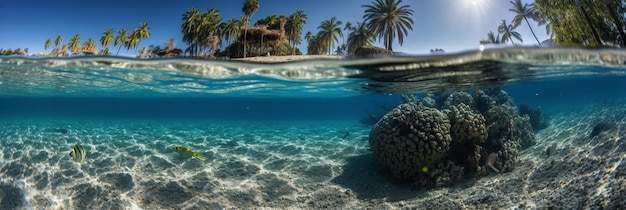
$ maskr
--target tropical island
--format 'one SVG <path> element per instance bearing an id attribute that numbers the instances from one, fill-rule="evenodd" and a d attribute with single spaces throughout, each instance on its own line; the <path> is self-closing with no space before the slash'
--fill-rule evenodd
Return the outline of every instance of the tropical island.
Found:
<path id="1" fill-rule="evenodd" d="M 397 41 L 401 46 L 413 27 L 414 8 L 401 0 L 376 0 L 361 6 L 364 10 L 363 20 L 358 22 L 344 22 L 333 16 L 317 25 L 318 32 L 303 31 L 304 24 L 316 24 L 308 22 L 308 16 L 304 10 L 299 9 L 288 15 L 270 15 L 251 22 L 253 16 L 260 8 L 259 0 L 245 0 L 241 8 L 242 15 L 238 17 L 222 17 L 219 10 L 210 7 L 204 12 L 197 8 L 190 8 L 182 14 L 180 30 L 182 34 L 182 40 L 187 46 L 180 48 L 172 37 L 164 46 L 153 44 L 138 49 L 139 44 L 150 36 L 150 24 L 144 21 L 135 30 L 106 28 L 99 39 L 90 37 L 85 40 L 78 33 L 65 42 L 61 34 L 44 41 L 44 48 L 50 52 L 35 55 L 61 57 L 80 55 L 118 55 L 122 49 L 139 58 L 184 57 L 215 59 L 230 59 L 256 57 L 255 61 L 261 61 L 269 56 L 292 56 L 285 60 L 297 60 L 306 59 L 306 55 L 319 55 L 311 58 L 340 58 L 347 55 L 357 55 L 356 50 L 364 46 L 372 46 L 376 41 L 384 45 L 378 53 L 389 54 L 393 52 L 392 45 Z M 578 0 L 575 5 L 565 0 L 537 0 L 533 3 L 524 3 L 520 0 L 512 0 L 509 11 L 515 14 L 512 20 L 503 19 L 495 28 L 497 32 L 489 31 L 484 39 L 477 41 L 481 44 L 511 44 L 516 47 L 523 41 L 522 36 L 516 29 L 525 24 L 530 30 L 538 46 L 609 47 L 624 47 L 626 40 L 624 29 L 626 5 L 621 0 L 592 1 Z M 542 41 L 538 39 L 533 29 L 533 21 L 536 25 L 544 27 L 550 39 Z M 28 48 L 19 49 L 0 49 L 0 55 L 28 55 Z M 444 49 L 431 49 L 431 53 L 444 53 Z M 305 41 L 308 46 L 303 50 L 298 47 Z"/>

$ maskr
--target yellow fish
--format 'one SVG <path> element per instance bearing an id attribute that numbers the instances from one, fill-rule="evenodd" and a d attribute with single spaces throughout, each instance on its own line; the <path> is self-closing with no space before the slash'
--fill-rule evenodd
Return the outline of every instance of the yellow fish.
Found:
<path id="1" fill-rule="evenodd" d="M 76 144 L 72 149 L 69 155 L 72 159 L 73 160 L 77 162 L 82 163 L 86 160 L 86 156 L 87 152 L 83 146 L 79 144 Z"/>
<path id="2" fill-rule="evenodd" d="M 186 157 L 192 157 L 202 161 L 206 160 L 206 158 L 203 154 L 198 152 L 194 152 L 189 149 L 185 147 L 180 146 L 176 146 L 172 149 L 178 153 L 183 156 Z"/>

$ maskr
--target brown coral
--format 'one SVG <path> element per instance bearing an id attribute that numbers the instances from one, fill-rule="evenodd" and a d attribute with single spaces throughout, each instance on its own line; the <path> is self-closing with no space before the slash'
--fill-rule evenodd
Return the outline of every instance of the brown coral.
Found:
<path id="1" fill-rule="evenodd" d="M 413 103 L 406 103 L 398 106 L 384 116 L 372 129 L 370 133 L 369 144 L 375 158 L 381 167 L 389 171 L 394 179 L 401 180 L 406 180 L 411 179 L 420 174 L 424 166 L 431 168 L 444 158 L 450 146 L 451 141 L 450 132 L 450 124 L 447 116 L 436 109 L 426 107 Z"/>
<path id="2" fill-rule="evenodd" d="M 452 111 L 448 115 L 452 123 L 451 134 L 453 141 L 459 143 L 464 143 L 470 141 L 476 144 L 480 144 L 484 143 L 487 138 L 487 128 L 485 122 L 485 118 L 480 114 L 474 113 L 471 108 L 467 105 L 462 103 L 451 107 Z"/>

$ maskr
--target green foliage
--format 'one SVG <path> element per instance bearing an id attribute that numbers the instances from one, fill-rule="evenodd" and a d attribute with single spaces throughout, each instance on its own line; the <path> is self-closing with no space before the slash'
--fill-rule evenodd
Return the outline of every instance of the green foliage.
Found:
<path id="1" fill-rule="evenodd" d="M 537 13 L 539 18 L 550 23 L 551 30 L 554 34 L 555 44 L 570 46 L 581 46 L 600 47 L 600 45 L 620 45 L 624 46 L 626 37 L 619 35 L 623 32 L 625 19 L 624 14 L 626 1 L 622 0 L 605 0 L 601 1 L 595 0 L 580 0 L 580 5 L 574 0 L 536 0 Z M 600 39 L 602 43 L 598 43 L 595 39 L 594 31 Z M 588 18 L 586 18 L 585 13 L 587 14 Z"/>
<path id="2" fill-rule="evenodd" d="M 513 26 L 514 25 L 520 25 L 523 19 L 526 23 L 527 23 L 532 34 L 537 42 L 537 44 L 540 44 L 540 42 L 536 36 L 532 28 L 528 19 L 535 20 L 535 21 L 539 19 L 536 12 L 534 10 L 534 4 L 530 4 L 530 5 L 526 3 L 522 4 L 521 0 L 515 0 L 509 2 L 512 4 L 512 8 L 508 10 L 510 11 L 516 14 L 516 15 L 512 21 Z"/>
<path id="3" fill-rule="evenodd" d="M 500 34 L 496 35 L 491 31 L 487 34 L 487 39 L 484 39 L 480 41 L 480 44 L 499 44 L 501 43 Z"/>
<path id="4" fill-rule="evenodd" d="M 365 22 L 367 23 L 370 30 L 379 40 L 383 38 L 386 49 L 391 50 L 394 39 L 397 37 L 400 45 L 403 44 L 404 37 L 408 35 L 408 30 L 412 30 L 413 21 L 410 16 L 413 16 L 413 11 L 409 5 L 401 5 L 402 0 L 377 0 L 368 5 L 363 5 L 366 9 L 363 17 Z"/>
<path id="5" fill-rule="evenodd" d="M 512 44 L 515 45 L 515 43 L 512 39 L 517 39 L 518 41 L 523 42 L 523 38 L 522 40 L 521 35 L 516 31 L 515 30 L 518 25 L 519 27 L 519 24 L 508 24 L 507 25 L 506 20 L 503 19 L 498 27 L 498 32 L 502 34 L 501 41 L 503 43 L 507 43 L 505 42 L 511 41 Z"/>
<path id="6" fill-rule="evenodd" d="M 10 49 L 4 50 L 5 49 L 0 49 L 0 55 L 4 56 L 17 55 L 26 56 L 27 54 L 27 49 L 23 50 L 20 48 L 16 48 L 18 49 L 13 50 L 9 48 Z"/>
<path id="7" fill-rule="evenodd" d="M 353 54 L 354 54 L 357 49 L 363 46 L 365 46 L 372 45 L 373 41 L 374 34 L 368 29 L 367 24 L 366 24 L 362 22 L 357 22 L 357 26 L 355 27 L 350 27 L 349 30 L 352 30 L 351 31 L 348 37 L 347 44 L 347 53 L 352 55 Z"/>
<path id="8" fill-rule="evenodd" d="M 206 54 L 206 49 L 215 50 L 221 41 L 216 36 L 220 34 L 217 32 L 224 31 L 220 27 L 222 19 L 218 10 L 211 8 L 205 13 L 201 13 L 195 8 L 189 8 L 183 15 L 183 22 L 181 27 L 183 35 L 183 41 L 189 45 L 190 47 L 188 51 L 192 56 L 200 56 Z"/>
<path id="9" fill-rule="evenodd" d="M 336 17 L 332 17 L 330 20 L 326 20 L 322 21 L 320 26 L 318 26 L 319 31 L 316 37 L 317 37 L 316 41 L 316 45 L 320 47 L 325 47 L 325 49 L 321 51 L 323 52 L 327 52 L 330 54 L 334 45 L 334 43 L 339 41 L 338 38 L 343 36 L 341 28 L 342 22 L 337 20 Z"/>
<path id="10" fill-rule="evenodd" d="M 287 40 L 283 40 L 273 44 L 269 45 L 269 47 L 255 48 L 249 52 L 250 54 L 246 56 L 264 56 L 268 54 L 268 53 L 273 56 L 281 56 L 292 55 L 292 51 L 294 51 L 296 55 L 300 55 L 303 53 L 298 49 L 293 49 Z M 232 43 L 223 50 L 222 50 L 214 55 L 218 57 L 223 56 L 227 56 L 233 58 L 238 58 L 243 57 L 243 42 L 237 41 Z"/>

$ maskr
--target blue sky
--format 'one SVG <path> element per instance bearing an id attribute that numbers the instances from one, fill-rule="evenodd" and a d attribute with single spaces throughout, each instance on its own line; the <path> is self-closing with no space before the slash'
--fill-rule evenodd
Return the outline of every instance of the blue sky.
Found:
<path id="1" fill-rule="evenodd" d="M 182 13 L 193 6 L 205 13 L 210 7 L 219 10 L 224 21 L 230 18 L 238 18 L 243 15 L 241 9 L 244 0 L 181 0 L 175 1 L 143 0 L 3 0 L 0 3 L 0 48 L 28 48 L 31 54 L 45 52 L 44 43 L 50 37 L 53 43 L 57 35 L 62 35 L 64 44 L 75 34 L 80 34 L 82 42 L 92 37 L 98 44 L 102 33 L 108 28 L 113 28 L 116 32 L 122 28 L 133 30 L 144 21 L 149 22 L 151 37 L 140 42 L 138 49 L 151 44 L 164 45 L 170 37 L 177 41 L 177 47 L 183 49 L 187 46 L 182 42 L 180 29 Z M 455 52 L 478 49 L 479 40 L 483 39 L 490 30 L 496 32 L 501 19 L 512 20 L 514 14 L 507 10 L 512 6 L 507 0 L 404 0 L 402 4 L 408 4 L 414 11 L 414 24 L 402 46 L 395 42 L 394 51 L 416 54 L 428 54 L 430 49 L 441 48 L 449 52 Z M 303 34 L 309 31 L 316 33 L 321 22 L 335 16 L 344 23 L 348 21 L 355 23 L 361 21 L 364 11 L 362 5 L 369 4 L 373 0 L 318 0 L 314 1 L 292 0 L 259 0 L 260 8 L 252 17 L 252 22 L 272 14 L 288 16 L 297 9 L 303 9 L 308 16 Z M 522 34 L 525 45 L 537 44 L 527 26 L 524 22 L 517 30 Z M 548 38 L 543 26 L 537 26 L 535 22 L 530 22 L 541 42 Z M 301 50 L 306 54 L 306 43 L 302 43 Z M 521 2 L 532 3 L 532 0 L 522 0 Z M 123 48 L 119 55 L 127 53 Z M 110 46 L 112 52 L 118 50 Z M 377 42 L 376 46 L 384 46 Z"/>

